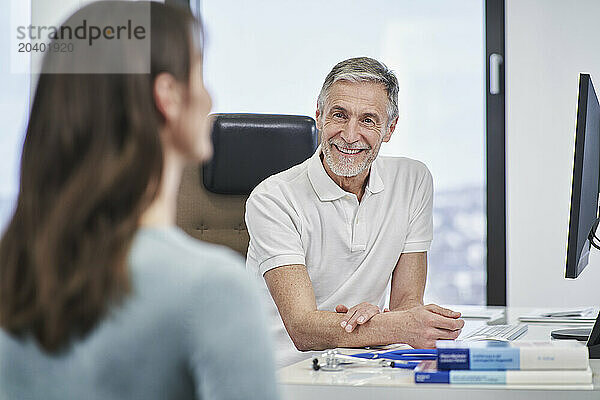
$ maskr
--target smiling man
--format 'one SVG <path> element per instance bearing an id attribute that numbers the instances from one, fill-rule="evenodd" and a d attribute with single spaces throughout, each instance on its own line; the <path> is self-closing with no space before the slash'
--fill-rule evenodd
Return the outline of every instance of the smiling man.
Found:
<path id="1" fill-rule="evenodd" d="M 246 269 L 263 281 L 271 312 L 273 334 L 277 342 L 278 366 L 284 366 L 306 357 L 299 351 L 405 343 L 417 348 L 434 347 L 436 339 L 455 339 L 464 325 L 459 313 L 432 304 L 423 306 L 428 251 L 432 238 L 432 177 L 424 164 L 407 158 L 378 156 L 381 144 L 390 140 L 398 119 L 398 83 L 394 73 L 377 60 L 362 57 L 345 60 L 337 64 L 327 76 L 318 98 L 316 116 L 321 142 L 315 154 L 303 163 L 266 179 L 251 193 L 246 206 L 246 221 L 250 235 Z"/>

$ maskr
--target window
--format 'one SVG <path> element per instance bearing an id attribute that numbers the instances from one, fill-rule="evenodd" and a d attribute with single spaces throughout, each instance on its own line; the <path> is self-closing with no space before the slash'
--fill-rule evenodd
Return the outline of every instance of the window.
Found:
<path id="1" fill-rule="evenodd" d="M 482 0 L 471 0 L 458 3 L 441 0 L 384 2 L 328 1 L 283 2 L 268 0 L 259 3 L 232 1 L 203 0 L 200 7 L 207 30 L 207 43 L 205 61 L 205 78 L 213 96 L 215 112 L 240 112 L 314 115 L 317 95 L 325 77 L 335 63 L 347 58 L 366 55 L 382 61 L 396 72 L 400 83 L 400 120 L 391 141 L 382 147 L 382 154 L 416 158 L 426 163 L 434 176 L 435 188 L 434 211 L 434 240 L 429 256 L 429 273 L 425 300 L 445 304 L 484 304 L 486 300 L 486 266 L 485 67 L 484 4 Z"/>
<path id="2" fill-rule="evenodd" d="M 2 130 L 0 134 L 0 184 L 0 232 L 2 232 L 11 216 L 13 211 L 18 190 L 19 167 L 22 143 L 24 136 L 28 117 L 30 85 L 30 75 L 21 71 L 29 71 L 29 58 L 19 59 L 13 57 L 15 50 L 11 38 L 16 29 L 15 24 L 30 21 L 30 6 L 29 2 L 8 1 L 10 2 L 0 2 L 0 22 L 2 26 L 7 27 L 6 34 L 0 42 L 0 53 L 5 57 L 0 65 L 0 116 L 2 123 Z"/>

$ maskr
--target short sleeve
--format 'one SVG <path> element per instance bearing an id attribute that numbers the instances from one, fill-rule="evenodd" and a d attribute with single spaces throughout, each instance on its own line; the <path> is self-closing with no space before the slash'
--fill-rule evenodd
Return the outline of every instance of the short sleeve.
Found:
<path id="1" fill-rule="evenodd" d="M 251 195 L 247 201 L 245 218 L 250 238 L 247 263 L 248 269 L 263 275 L 269 270 L 284 265 L 298 264 L 305 265 L 305 255 L 301 238 L 301 222 L 297 213 L 279 189 L 275 188 L 272 193 L 258 192 Z"/>
<path id="2" fill-rule="evenodd" d="M 408 231 L 403 253 L 420 252 L 428 251 L 433 237 L 433 179 L 428 169 L 422 163 L 423 169 L 415 186 L 415 191 L 412 197 L 409 209 L 409 222 Z"/>
<path id="3" fill-rule="evenodd" d="M 187 338 L 189 366 L 195 382 L 197 397 L 203 399 L 218 399 L 239 400 L 251 398 L 273 400 L 279 398 L 276 379 L 274 358 L 272 352 L 272 342 L 266 329 L 267 325 L 255 285 L 237 268 L 224 270 L 221 266 L 196 285 L 188 310 Z"/>

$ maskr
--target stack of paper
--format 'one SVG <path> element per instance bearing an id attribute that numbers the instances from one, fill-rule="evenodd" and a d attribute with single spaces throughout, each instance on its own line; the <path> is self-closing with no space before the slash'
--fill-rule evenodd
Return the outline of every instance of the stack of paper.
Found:
<path id="1" fill-rule="evenodd" d="M 519 320 L 523 322 L 540 322 L 563 323 L 580 323 L 585 324 L 594 323 L 599 312 L 600 307 L 583 307 L 579 308 L 574 308 L 568 309 L 564 308 L 552 310 L 552 312 L 550 312 L 546 309 L 533 310 L 533 311 L 519 317 Z"/>

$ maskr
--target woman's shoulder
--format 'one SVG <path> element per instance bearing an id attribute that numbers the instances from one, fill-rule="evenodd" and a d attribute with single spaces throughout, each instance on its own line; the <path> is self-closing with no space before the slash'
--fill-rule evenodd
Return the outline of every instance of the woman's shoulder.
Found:
<path id="1" fill-rule="evenodd" d="M 246 281 L 244 262 L 241 256 L 229 248 L 203 242 L 193 238 L 180 229 L 175 227 L 167 228 L 143 228 L 136 234 L 130 255 L 130 264 L 133 275 L 138 279 L 145 279 L 152 277 L 162 280 L 162 286 L 168 286 L 168 282 L 172 282 L 176 287 L 220 284 L 230 282 Z"/>

